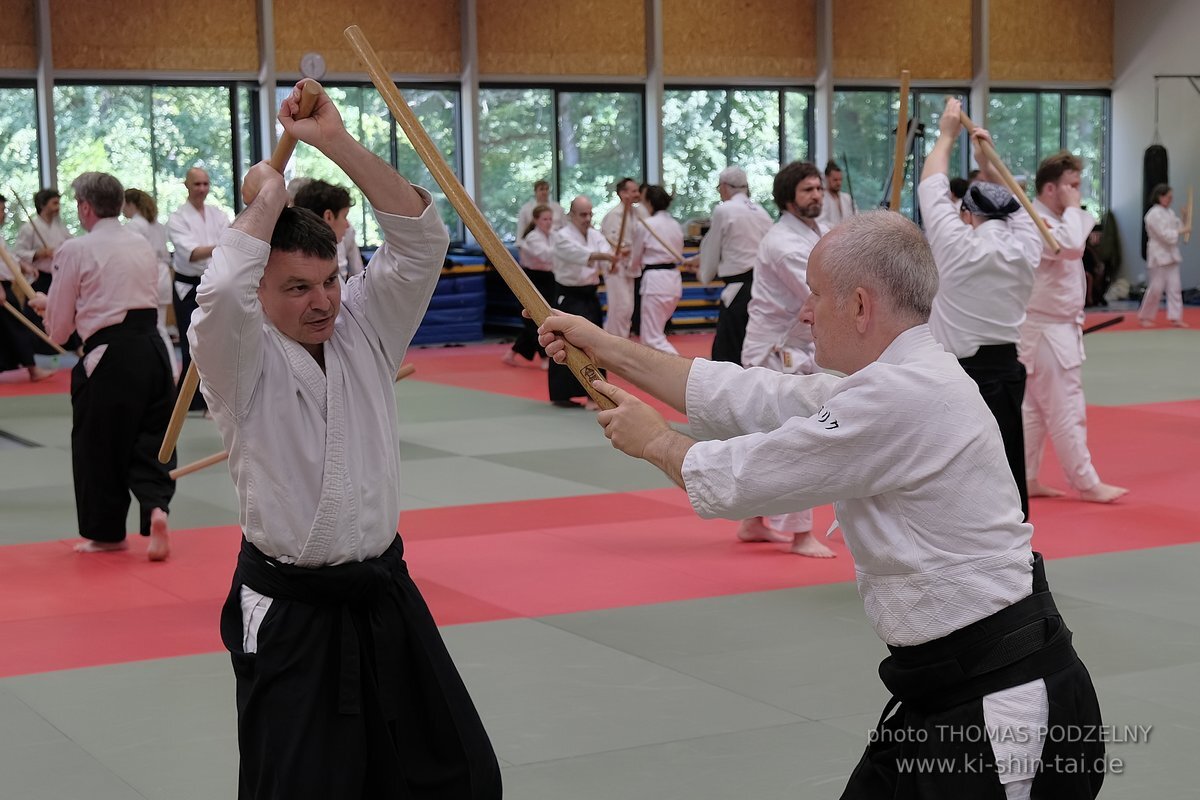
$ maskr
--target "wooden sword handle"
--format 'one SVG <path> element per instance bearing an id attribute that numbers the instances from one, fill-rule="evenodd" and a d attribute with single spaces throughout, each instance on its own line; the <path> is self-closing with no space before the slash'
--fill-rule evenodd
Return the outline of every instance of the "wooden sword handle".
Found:
<path id="1" fill-rule="evenodd" d="M 898 213 L 900 209 L 902 187 L 907 159 L 908 111 L 908 99 L 910 83 L 910 70 L 902 70 L 900 81 L 898 122 L 895 141 L 893 171 L 889 209 Z"/>
<path id="2" fill-rule="evenodd" d="M 416 152 L 464 223 L 473 234 L 494 267 L 536 324 L 541 325 L 550 314 L 550 306 L 516 262 L 481 213 L 440 153 L 394 83 L 374 50 L 359 27 L 354 24 L 345 30 L 345 36 L 365 66 L 372 81 Z M 582 351 L 567 343 L 567 365 L 591 398 L 603 409 L 615 408 L 615 402 L 592 387 L 592 381 L 603 378 L 598 368 Z"/>

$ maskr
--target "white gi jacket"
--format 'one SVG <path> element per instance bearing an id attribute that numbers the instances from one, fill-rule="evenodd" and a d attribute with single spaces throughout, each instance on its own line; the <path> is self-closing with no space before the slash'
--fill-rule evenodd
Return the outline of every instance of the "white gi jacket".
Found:
<path id="1" fill-rule="evenodd" d="M 1034 199 L 1034 208 L 1046 223 L 1061 248 L 1057 255 L 1043 249 L 1028 306 L 1026 320 L 1022 325 L 1018 353 L 1028 372 L 1032 373 L 1036 350 L 1043 345 L 1050 347 L 1060 365 L 1065 369 L 1080 367 L 1085 358 L 1082 336 L 1086 282 L 1082 259 L 1088 236 L 1096 224 L 1095 217 L 1079 208 L 1067 207 L 1061 217 L 1054 214 L 1039 200 Z"/>
<path id="2" fill-rule="evenodd" d="M 817 221 L 830 229 L 855 213 L 852 196 L 847 191 L 839 191 L 836 197 L 831 193 L 826 191 L 823 198 L 822 209 Z"/>
<path id="3" fill-rule="evenodd" d="M 152 222 L 139 215 L 127 219 L 125 227 L 139 235 L 149 243 L 154 252 L 158 268 L 158 305 L 166 305 L 172 303 L 171 290 L 171 278 L 170 255 L 167 247 L 168 235 L 165 227 L 156 221 Z"/>
<path id="4" fill-rule="evenodd" d="M 800 311 L 810 292 L 806 282 L 807 262 L 812 249 L 828 229 L 818 223 L 819 234 L 791 213 L 784 212 L 760 242 L 748 311 L 749 317 L 742 353 L 742 363 L 747 366 L 767 365 L 773 354 L 785 350 L 793 361 L 792 365 L 782 364 L 789 371 L 813 372 L 816 365 L 811 363 L 815 350 L 810 326 L 800 322 Z"/>
<path id="5" fill-rule="evenodd" d="M 633 209 L 629 222 L 643 228 L 642 235 L 636 237 L 630 257 L 636 271 L 642 274 L 641 294 L 673 297 L 678 298 L 682 296 L 682 276 L 677 268 L 644 270 L 646 264 L 676 263 L 677 259 L 662 243 L 643 226 L 650 226 L 659 237 L 678 253 L 682 252 L 684 241 L 683 228 L 666 210 L 657 212 L 643 221 L 639 211 Z"/>
<path id="6" fill-rule="evenodd" d="M 523 205 L 519 211 L 516 232 L 516 241 L 518 245 L 524 238 L 522 234 L 531 222 L 533 209 L 539 205 L 536 200 L 530 200 Z M 560 204 L 550 199 L 546 204 L 551 209 L 553 221 L 551 231 L 556 230 L 565 224 L 564 211 Z"/>
<path id="7" fill-rule="evenodd" d="M 432 202 L 417 219 L 375 212 L 385 241 L 372 260 L 371 269 L 347 281 L 342 288 L 342 302 L 331 339 L 324 343 L 325 372 L 300 344 L 280 333 L 265 317 L 256 294 L 270 251 L 268 244 L 232 228 L 225 232 L 198 289 L 198 307 L 189 331 L 192 353 L 202 378 L 201 387 L 228 451 L 230 468 L 240 498 L 242 530 L 249 541 L 269 557 L 307 568 L 367 560 L 381 555 L 394 541 L 400 508 L 399 439 L 393 390 L 394 377 L 436 286 L 450 239 Z"/>
<path id="8" fill-rule="evenodd" d="M 1017 490 L 1009 471 L 997 425 L 974 383 L 933 337 L 925 324 L 901 333 L 874 363 L 843 379 L 824 374 L 798 376 L 695 359 L 688 378 L 685 401 L 688 420 L 697 435 L 714 440 L 693 444 L 684 460 L 682 473 L 690 503 L 701 517 L 737 519 L 833 503 L 855 566 L 859 591 L 871 624 L 887 645 L 910 646 L 939 638 L 1027 597 L 1032 589 L 1031 526 L 1023 522 Z"/>
<path id="9" fill-rule="evenodd" d="M 981 346 L 1018 342 L 1043 244 L 1033 219 L 1022 207 L 1005 220 L 989 220 L 975 229 L 961 220 L 949 195 L 949 180 L 945 174 L 936 174 L 919 183 L 918 192 L 922 219 L 939 274 L 938 290 L 933 302 L 929 325 L 934 337 L 959 359 L 973 356 Z"/>
<path id="10" fill-rule="evenodd" d="M 729 277 L 749 271 L 754 268 L 760 243 L 773 224 L 771 217 L 761 206 L 741 192 L 719 203 L 712 210 L 709 229 L 701 243 L 698 278 L 703 283 L 710 283 L 717 277 Z M 741 283 L 725 287 L 721 294 L 722 303 L 727 307 L 741 288 Z"/>
<path id="11" fill-rule="evenodd" d="M 341 241 L 337 242 L 337 254 L 339 274 L 344 281 L 362 272 L 364 267 L 360 250 L 356 241 L 356 232 L 353 225 L 348 225 Z"/>
<path id="12" fill-rule="evenodd" d="M 177 274 L 194 277 L 202 275 L 211 262 L 211 258 L 191 262 L 192 251 L 197 248 L 214 245 L 219 241 L 221 234 L 230 224 L 229 216 L 222 210 L 210 204 L 205 204 L 203 217 L 190 203 L 185 202 L 169 217 L 167 226 L 170 239 L 174 248 L 174 269 Z M 193 288 L 182 283 L 181 296 L 185 296 Z"/>
<path id="13" fill-rule="evenodd" d="M 1147 249 L 1147 267 L 1151 268 L 1177 265 L 1181 263 L 1182 258 L 1178 242 L 1183 223 L 1173 210 L 1160 204 L 1156 204 L 1143 216 L 1148 236 Z"/>
<path id="14" fill-rule="evenodd" d="M 623 205 L 619 202 L 616 206 L 605 214 L 600 225 L 600 232 L 607 242 L 614 243 L 629 248 L 642 236 L 645 235 L 637 216 L 639 210 L 636 205 L 630 207 L 625 223 L 624 237 L 622 242 L 617 241 L 620 231 Z M 623 276 L 636 279 L 641 273 L 639 264 L 634 264 L 629 255 L 618 259 L 617 263 L 618 273 Z M 610 251 L 615 251 L 610 246 Z"/>
<path id="15" fill-rule="evenodd" d="M 552 242 L 553 232 L 549 235 L 544 234 L 536 228 L 521 241 L 519 250 L 521 266 L 529 270 L 549 272 L 553 270 L 553 246 Z"/>
<path id="16" fill-rule="evenodd" d="M 12 251 L 20 261 L 30 264 L 42 273 L 51 273 L 53 258 L 34 259 L 34 254 L 44 246 L 56 249 L 64 242 L 72 237 L 59 217 L 55 217 L 51 224 L 47 225 L 39 215 L 29 219 L 20 227 Z"/>
<path id="17" fill-rule="evenodd" d="M 600 252 L 605 253 L 613 252 L 603 235 L 594 228 L 589 227 L 584 235 L 572 224 L 567 224 L 552 234 L 551 239 L 553 247 L 553 269 L 556 282 L 563 286 L 576 286 L 598 285 L 600 270 L 607 267 L 609 262 L 601 260 L 590 260 L 591 254 Z"/>

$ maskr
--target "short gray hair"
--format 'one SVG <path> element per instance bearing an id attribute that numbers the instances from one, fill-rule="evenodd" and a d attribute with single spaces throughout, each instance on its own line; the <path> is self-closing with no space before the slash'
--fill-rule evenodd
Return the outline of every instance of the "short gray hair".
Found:
<path id="1" fill-rule="evenodd" d="M 883 210 L 874 210 L 849 217 L 836 227 L 824 249 L 826 269 L 838 303 L 843 303 L 858 286 L 873 290 L 898 313 L 921 323 L 927 322 L 938 285 L 938 271 L 930 248 L 920 229 L 911 221 L 894 212 Z"/>
<path id="2" fill-rule="evenodd" d="M 744 170 L 736 165 L 730 165 L 720 172 L 718 177 L 718 181 L 734 189 L 738 189 L 748 193 L 748 179 Z"/>
<path id="3" fill-rule="evenodd" d="M 124 204 L 124 189 L 119 180 L 110 174 L 99 172 L 86 172 L 79 175 L 71 184 L 77 200 L 89 203 L 98 218 L 109 218 L 119 216 Z"/>

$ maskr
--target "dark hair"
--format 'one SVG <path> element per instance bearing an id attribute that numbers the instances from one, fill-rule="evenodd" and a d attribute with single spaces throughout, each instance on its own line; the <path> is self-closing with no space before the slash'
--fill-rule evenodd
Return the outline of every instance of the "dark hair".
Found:
<path id="1" fill-rule="evenodd" d="M 949 187 L 951 194 L 956 198 L 960 199 L 964 197 L 971 184 L 967 178 L 957 177 L 950 180 Z"/>
<path id="2" fill-rule="evenodd" d="M 6 205 L 7 203 L 7 199 L 4 195 L 0 194 L 0 204 L 2 204 Z"/>
<path id="3" fill-rule="evenodd" d="M 812 177 L 820 177 L 820 172 L 816 166 L 810 162 L 802 161 L 795 161 L 784 166 L 774 178 L 773 189 L 773 199 L 781 213 L 786 211 L 787 205 L 794 202 L 796 189 L 802 181 Z"/>
<path id="4" fill-rule="evenodd" d="M 88 203 L 98 218 L 112 218 L 119 215 L 124 204 L 124 190 L 119 180 L 110 174 L 99 172 L 83 172 L 71 184 L 77 199 Z"/>
<path id="5" fill-rule="evenodd" d="M 548 181 L 544 179 L 540 179 L 534 182 L 533 187 L 535 191 L 539 188 L 544 187 L 549 190 L 550 186 Z"/>
<path id="6" fill-rule="evenodd" d="M 1057 183 L 1064 173 L 1068 171 L 1082 172 L 1082 161 L 1067 150 L 1061 150 L 1042 161 L 1037 170 L 1035 180 L 1036 190 L 1039 194 L 1046 184 Z"/>
<path id="7" fill-rule="evenodd" d="M 655 213 L 667 210 L 671 205 L 673 198 L 662 186 L 650 184 L 646 186 L 644 192 L 646 201 Z"/>
<path id="8" fill-rule="evenodd" d="M 827 163 L 824 170 L 824 174 L 828 176 L 833 172 L 841 172 L 842 170 L 835 160 L 830 159 Z"/>
<path id="9" fill-rule="evenodd" d="M 61 197 L 60 192 L 52 188 L 43 188 L 33 195 L 33 201 L 35 208 L 35 213 L 40 213 L 50 200 Z"/>
<path id="10" fill-rule="evenodd" d="M 1170 186 L 1165 183 L 1160 183 L 1153 187 L 1150 197 L 1150 205 L 1158 205 L 1161 198 L 1172 191 Z"/>
<path id="11" fill-rule="evenodd" d="M 530 222 L 526 226 L 525 230 L 521 232 L 521 238 L 527 236 L 536 226 L 537 220 L 543 213 L 552 211 L 549 205 L 543 204 L 538 204 L 533 208 Z"/>
<path id="12" fill-rule="evenodd" d="M 319 180 L 310 180 L 297 191 L 293 205 L 310 210 L 319 216 L 323 216 L 324 212 L 328 210 L 336 217 L 344 209 L 352 207 L 352 200 L 349 193 L 345 188 Z"/>
<path id="13" fill-rule="evenodd" d="M 152 196 L 145 191 L 135 188 L 130 188 L 125 190 L 124 197 L 125 202 L 134 205 L 142 216 L 149 221 L 154 222 L 157 220 L 158 212 L 157 204 Z"/>
<path id="14" fill-rule="evenodd" d="M 273 230 L 270 244 L 271 248 L 282 252 L 299 253 L 303 255 L 326 260 L 336 259 L 337 243 L 332 230 L 323 218 L 306 208 L 292 206 L 283 209 Z"/>
<path id="15" fill-rule="evenodd" d="M 628 183 L 632 182 L 636 184 L 638 183 L 634 178 L 630 177 L 625 177 L 618 180 L 614 185 L 614 191 L 618 192 Z"/>

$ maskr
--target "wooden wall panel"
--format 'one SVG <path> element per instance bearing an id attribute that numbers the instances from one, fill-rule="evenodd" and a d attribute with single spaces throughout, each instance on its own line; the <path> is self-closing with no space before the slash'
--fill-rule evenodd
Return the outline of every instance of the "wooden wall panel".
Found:
<path id="1" fill-rule="evenodd" d="M 37 69 L 37 57 L 34 0 L 0 0 L 0 20 L 4 21 L 0 29 L 0 69 Z"/>
<path id="2" fill-rule="evenodd" d="M 880 79 L 898 80 L 901 69 L 909 69 L 913 79 L 941 79 L 969 81 L 972 76 L 972 0 L 834 0 L 833 5 L 833 78 Z M 992 6 L 1006 0 L 993 0 Z"/>
<path id="3" fill-rule="evenodd" d="M 274 0 L 276 70 L 282 72 L 298 72 L 300 58 L 307 52 L 317 52 L 324 56 L 329 72 L 365 72 L 342 34 L 350 24 L 360 25 L 388 70 L 393 73 L 455 74 L 461 72 L 461 41 L 459 3 L 455 0 L 293 0 Z"/>
<path id="4" fill-rule="evenodd" d="M 1114 0 L 993 0 L 989 4 L 989 78 L 994 81 L 1111 81 L 1113 77 L 1113 42 Z"/>
<path id="5" fill-rule="evenodd" d="M 663 63 L 665 76 L 730 78 L 747 77 L 790 78 L 815 78 L 817 71 L 817 0 L 663 0 Z"/>
<path id="6" fill-rule="evenodd" d="M 480 75 L 604 75 L 625 76 L 646 74 L 644 0 L 608 0 L 597 7 L 582 3 L 517 2 L 513 0 L 477 0 L 478 49 Z"/>
<path id="7" fill-rule="evenodd" d="M 259 66 L 257 38 L 257 14 L 254 0 L 204 0 L 200 2 L 179 2 L 175 0 L 124 0 L 120 3 L 50 0 L 51 30 L 54 68 L 58 69 L 131 70 L 257 71 Z"/>

